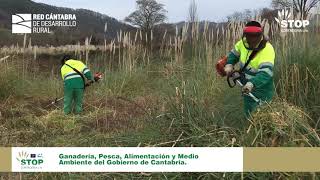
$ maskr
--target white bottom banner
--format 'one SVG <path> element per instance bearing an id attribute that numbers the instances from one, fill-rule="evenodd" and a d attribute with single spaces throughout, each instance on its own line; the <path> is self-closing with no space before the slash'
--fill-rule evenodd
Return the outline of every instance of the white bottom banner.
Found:
<path id="1" fill-rule="evenodd" d="M 176 147 L 172 148 L 168 147 L 60 147 L 12 147 L 12 171 L 15 172 L 243 172 L 243 147 L 231 148 L 217 147 L 213 148 L 203 147 Z"/>

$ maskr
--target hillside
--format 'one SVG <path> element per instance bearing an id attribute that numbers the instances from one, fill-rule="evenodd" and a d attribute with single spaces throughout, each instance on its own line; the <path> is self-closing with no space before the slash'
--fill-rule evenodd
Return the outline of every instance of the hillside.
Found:
<path id="1" fill-rule="evenodd" d="M 120 22 L 116 19 L 103 14 L 88 10 L 84 9 L 75 9 L 59 7 L 49 5 L 41 3 L 37 3 L 30 0 L 0 0 L 0 34 L 1 38 L 0 45 L 10 45 L 19 41 L 22 37 L 18 35 L 11 35 L 11 15 L 17 13 L 44 13 L 75 14 L 77 18 L 77 27 L 72 29 L 64 28 L 54 29 L 54 35 L 48 36 L 48 34 L 32 34 L 32 44 L 43 45 L 49 44 L 54 45 L 73 44 L 79 41 L 83 42 L 85 38 L 92 35 L 93 36 L 92 43 L 102 43 L 104 36 L 104 31 L 105 23 L 107 23 L 108 29 L 107 27 L 106 38 L 109 39 L 113 39 L 116 37 L 116 33 L 121 29 L 125 31 L 131 30 L 135 29 L 131 26 Z"/>

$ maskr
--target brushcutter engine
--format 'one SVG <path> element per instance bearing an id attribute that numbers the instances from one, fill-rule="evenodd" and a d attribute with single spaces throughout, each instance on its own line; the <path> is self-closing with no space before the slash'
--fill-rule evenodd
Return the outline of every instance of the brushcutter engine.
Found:
<path id="1" fill-rule="evenodd" d="M 223 77 L 227 75 L 224 69 L 225 66 L 227 62 L 227 56 L 224 56 L 220 59 L 219 59 L 216 65 L 216 70 L 219 75 Z"/>
<path id="2" fill-rule="evenodd" d="M 94 75 L 94 80 L 89 80 L 91 81 L 87 82 L 85 86 L 87 87 L 91 85 L 92 83 L 97 82 L 101 80 L 103 75 L 101 72 L 96 72 Z"/>
<path id="3" fill-rule="evenodd" d="M 102 79 L 102 75 L 104 75 L 100 72 L 96 72 L 94 75 L 94 81 L 97 82 Z"/>
<path id="4" fill-rule="evenodd" d="M 230 88 L 234 88 L 237 84 L 243 87 L 243 86 L 247 81 L 246 77 L 245 79 L 245 75 L 241 70 L 237 70 L 228 75 L 227 74 L 224 69 L 225 66 L 227 62 L 227 56 L 224 56 L 220 59 L 219 59 L 216 65 L 216 70 L 219 75 L 223 77 L 227 76 L 227 81 Z M 247 93 L 242 95 L 246 95 L 250 97 L 256 102 L 260 105 L 262 104 L 262 101 L 256 97 L 251 93 Z"/>

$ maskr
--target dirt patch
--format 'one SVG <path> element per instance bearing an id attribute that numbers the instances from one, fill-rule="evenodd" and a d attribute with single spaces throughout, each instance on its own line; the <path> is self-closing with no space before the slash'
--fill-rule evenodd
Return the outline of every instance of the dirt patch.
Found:
<path id="1" fill-rule="evenodd" d="M 102 132 L 119 131 L 130 129 L 137 129 L 142 127 L 143 125 L 140 120 L 148 118 L 153 110 L 159 108 L 159 102 L 157 97 L 151 96 L 141 96 L 131 99 L 124 97 L 107 97 L 93 100 L 89 99 L 83 103 L 84 111 L 83 116 L 80 118 L 84 119 L 83 125 L 85 129 L 91 130 L 96 129 Z M 62 111 L 63 105 L 63 100 L 55 104 L 51 104 L 52 100 L 33 97 L 25 97 L 19 100 L 12 98 L 3 103 L 5 107 L 0 106 L 0 111 L 1 115 L 0 118 L 19 118 L 27 115 L 31 115 L 37 117 L 41 117 L 58 108 Z"/>
<path id="2" fill-rule="evenodd" d="M 150 96 L 144 97 L 138 97 L 132 100 L 124 97 L 116 97 L 101 99 L 97 101 L 83 104 L 86 106 L 94 107 L 98 109 L 102 109 L 102 113 L 98 114 L 95 121 L 93 119 L 90 126 L 100 130 L 101 131 L 114 131 L 126 129 L 136 129 L 141 127 L 141 124 L 137 123 L 138 119 L 146 117 L 150 115 L 151 109 L 155 102 L 155 99 Z"/>
<path id="3" fill-rule="evenodd" d="M 37 116 L 42 116 L 53 110 L 57 108 L 58 107 L 54 105 L 48 106 L 51 102 L 51 100 L 42 99 L 33 97 L 26 97 L 15 99 L 17 98 L 12 98 L 8 97 L 7 100 L 0 102 L 0 109 L 1 117 L 6 118 L 17 118 L 32 114 L 32 115 Z"/>

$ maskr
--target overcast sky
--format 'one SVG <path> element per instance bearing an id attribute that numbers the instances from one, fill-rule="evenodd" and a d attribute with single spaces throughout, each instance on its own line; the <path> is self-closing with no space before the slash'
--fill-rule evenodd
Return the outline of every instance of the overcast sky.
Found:
<path id="1" fill-rule="evenodd" d="M 266 7 L 270 7 L 271 0 L 209 0 L 196 0 L 198 11 L 199 19 L 202 20 L 216 21 L 217 22 L 226 20 L 226 17 L 236 11 L 242 11 L 245 9 L 258 9 Z M 135 10 L 136 6 L 135 0 L 32 0 L 34 1 L 57 6 L 73 8 L 81 8 L 88 9 L 102 13 L 115 18 L 119 20 L 122 20 L 128 15 Z M 188 15 L 188 8 L 190 4 L 191 0 L 157 0 L 157 2 L 164 4 L 166 9 L 168 12 L 168 18 L 167 22 L 177 22 L 186 20 Z"/>

